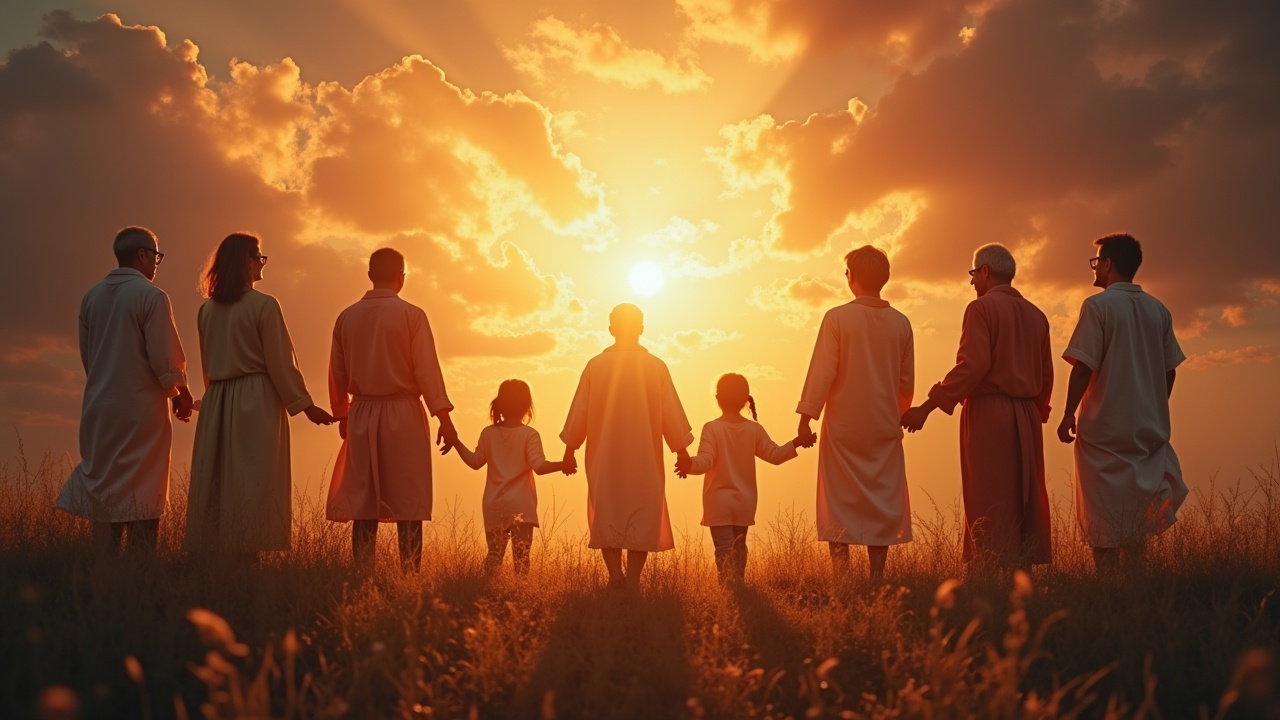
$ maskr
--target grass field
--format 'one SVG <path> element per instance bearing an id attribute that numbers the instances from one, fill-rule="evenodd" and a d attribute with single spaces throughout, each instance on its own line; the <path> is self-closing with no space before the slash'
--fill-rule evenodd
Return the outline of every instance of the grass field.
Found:
<path id="1" fill-rule="evenodd" d="M 710 553 L 689 537 L 673 551 L 652 556 L 639 595 L 607 591 L 599 555 L 548 517 L 536 537 L 530 577 L 482 574 L 482 534 L 468 509 L 439 512 L 428 528 L 422 574 L 401 576 L 394 558 L 392 531 L 382 529 L 377 571 L 360 573 L 349 566 L 349 526 L 328 523 L 312 500 L 296 512 L 294 550 L 247 563 L 189 558 L 180 552 L 184 488 L 176 487 L 161 532 L 162 551 L 156 558 L 96 558 L 84 523 L 50 509 L 68 467 L 54 455 L 30 462 L 22 455 L 3 466 L 0 482 L 0 618 L 0 718 L 41 717 L 73 703 L 82 717 L 203 717 L 834 718 L 1275 717 L 1280 579 L 1280 462 L 1260 467 L 1247 492 L 1221 487 L 1188 500 L 1177 525 L 1152 544 L 1147 571 L 1100 582 L 1066 507 L 1056 517 L 1055 564 L 1026 576 L 963 577 L 955 511 L 916 524 L 916 541 L 890 553 L 889 587 L 833 583 L 828 557 L 804 514 L 786 512 L 753 532 L 746 586 L 725 590 L 717 583 Z"/>

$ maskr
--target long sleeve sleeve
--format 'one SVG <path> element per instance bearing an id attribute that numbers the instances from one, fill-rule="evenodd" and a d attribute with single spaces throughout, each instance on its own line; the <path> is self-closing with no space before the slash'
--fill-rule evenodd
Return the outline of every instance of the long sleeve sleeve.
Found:
<path id="1" fill-rule="evenodd" d="M 341 335 L 342 317 L 340 316 L 335 325 L 332 337 L 328 382 L 329 390 L 329 397 L 331 412 L 337 417 L 344 417 L 349 414 L 350 400 L 350 380 Z"/>
<path id="2" fill-rule="evenodd" d="M 677 452 L 689 446 L 693 441 L 692 429 L 681 403 L 668 370 L 664 365 L 662 369 L 663 374 L 661 392 L 662 434 L 672 452 Z"/>
<path id="3" fill-rule="evenodd" d="M 168 297 L 163 292 L 158 292 L 149 300 L 145 316 L 144 337 L 146 352 L 151 369 L 169 398 L 178 395 L 178 386 L 187 384 L 186 369 L 186 358 L 177 331 Z"/>
<path id="4" fill-rule="evenodd" d="M 447 395 L 445 384 L 431 328 L 425 313 L 420 313 L 412 334 L 412 353 L 415 377 L 430 414 L 434 415 L 443 410 L 452 410 L 453 406 Z"/>
<path id="5" fill-rule="evenodd" d="M 757 424 L 755 456 L 773 465 L 779 465 L 798 456 L 798 452 L 793 442 L 788 442 L 780 446 L 774 442 L 763 427 Z"/>
<path id="6" fill-rule="evenodd" d="M 547 467 L 551 462 L 546 459 L 540 436 L 537 431 L 532 429 L 525 443 L 525 451 L 526 461 L 529 467 L 537 474 L 543 474 L 549 471 Z"/>
<path id="7" fill-rule="evenodd" d="M 968 397 L 978 386 L 991 370 L 992 356 L 990 325 L 985 313 L 976 301 L 967 306 L 964 316 L 956 363 L 940 383 L 935 384 L 929 392 L 929 398 L 935 402 L 941 410 L 949 415 L 953 413 L 955 405 Z"/>
<path id="8" fill-rule="evenodd" d="M 693 457 L 689 473 L 695 475 L 701 475 L 706 473 L 714 466 L 717 455 L 716 437 L 711 424 L 708 423 L 702 428 L 697 455 Z"/>
<path id="9" fill-rule="evenodd" d="M 279 304 L 273 299 L 265 305 L 258 323 L 268 375 L 289 415 L 295 415 L 314 404 L 307 390 L 303 376 L 298 366 L 291 339 Z"/>
<path id="10" fill-rule="evenodd" d="M 566 446 L 571 449 L 576 449 L 581 446 L 586 439 L 588 428 L 591 389 L 590 374 L 590 365 L 583 372 L 573 398 L 561 433 L 559 437 Z"/>
<path id="11" fill-rule="evenodd" d="M 900 416 L 911 408 L 914 397 L 915 384 L 914 363 L 914 336 L 913 331 L 908 324 L 908 331 L 905 338 L 901 361 L 898 392 L 897 396 Z"/>
<path id="12" fill-rule="evenodd" d="M 1054 375 L 1052 354 L 1050 342 L 1046 333 L 1042 354 L 1042 386 L 1036 398 L 1036 404 L 1042 423 L 1047 423 L 1051 416 L 1051 400 L 1054 381 Z"/>
<path id="13" fill-rule="evenodd" d="M 797 413 L 818 419 L 825 404 L 839 367 L 839 339 L 836 324 L 828 314 L 822 321 L 806 376 L 800 400 L 797 406 Z"/>
<path id="14" fill-rule="evenodd" d="M 488 462 L 487 453 L 487 440 L 485 431 L 482 431 L 480 436 L 477 441 L 475 453 L 460 444 L 455 446 L 460 457 L 468 467 L 474 470 L 479 470 Z"/>

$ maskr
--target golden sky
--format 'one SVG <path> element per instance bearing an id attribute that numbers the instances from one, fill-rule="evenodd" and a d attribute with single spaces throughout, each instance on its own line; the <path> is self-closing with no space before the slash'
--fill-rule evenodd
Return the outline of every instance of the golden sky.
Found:
<path id="1" fill-rule="evenodd" d="M 271 259 L 259 289 L 280 298 L 309 387 L 323 406 L 331 322 L 367 288 L 364 262 L 372 248 L 390 245 L 407 254 L 411 270 L 404 297 L 428 310 L 463 438 L 473 443 L 499 381 L 518 376 L 532 384 L 544 446 L 555 456 L 566 408 L 584 362 L 608 343 L 606 313 L 616 302 L 634 301 L 647 312 L 645 344 L 668 363 L 695 431 L 717 414 L 711 387 L 723 372 L 744 372 L 774 440 L 789 439 L 817 324 L 825 309 L 848 300 L 840 257 L 868 241 L 890 252 L 894 272 L 885 296 L 911 318 L 916 332 L 918 397 L 945 374 L 954 358 L 973 248 L 994 240 L 1010 245 L 1021 265 L 1017 286 L 1050 317 L 1059 354 L 1090 285 L 1091 239 L 1116 230 L 1134 233 L 1147 254 L 1137 280 L 1171 307 L 1188 361 L 1173 397 L 1174 444 L 1192 488 L 1234 482 L 1275 454 L 1280 396 L 1275 361 L 1280 323 L 1280 48 L 1269 36 L 1280 20 L 1275 2 L 1169 3 L 1159 0 L 1033 1 L 687 0 L 644 2 L 562 0 L 185 2 L 133 0 L 121 2 L 5 3 L 0 23 L 0 217 L 9 269 L 0 289 L 0 426 L 20 431 L 28 451 L 75 451 L 82 380 L 74 333 L 80 295 L 111 268 L 110 240 L 120 226 L 143 223 L 157 232 L 166 258 L 156 282 L 170 294 L 196 379 L 196 273 L 218 240 L 234 230 L 258 232 Z M 924 515 L 959 500 L 957 421 L 935 413 L 924 432 L 905 439 L 913 508 Z M 816 450 L 780 468 L 761 467 L 761 523 L 787 505 L 813 513 Z M 338 445 L 337 432 L 294 420 L 294 484 L 320 495 Z M 483 477 L 451 456 L 436 462 L 436 507 L 478 511 Z M 584 478 L 540 478 L 542 505 L 556 501 L 576 523 L 584 516 Z M 670 478 L 667 491 L 676 528 L 697 529 L 700 482 Z M 1052 490 L 1069 490 L 1071 454 L 1051 437 L 1047 463 Z M 627 279 L 643 260 L 657 264 L 666 280 L 658 294 L 641 297 Z M 192 427 L 175 432 L 175 466 L 189 461 Z M 1059 363 L 1055 407 L 1062 404 L 1067 365 Z M 0 451 L 12 458 L 17 436 L 7 430 Z"/>

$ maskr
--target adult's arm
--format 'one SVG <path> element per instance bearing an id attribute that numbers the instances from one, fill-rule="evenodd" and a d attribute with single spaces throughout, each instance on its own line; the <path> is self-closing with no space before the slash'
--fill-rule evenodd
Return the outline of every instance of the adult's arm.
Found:
<path id="1" fill-rule="evenodd" d="M 279 304 L 273 297 L 263 306 L 258 321 L 258 326 L 263 345 L 267 373 L 288 413 L 293 416 L 314 406 L 298 364 L 290 336 Z"/>

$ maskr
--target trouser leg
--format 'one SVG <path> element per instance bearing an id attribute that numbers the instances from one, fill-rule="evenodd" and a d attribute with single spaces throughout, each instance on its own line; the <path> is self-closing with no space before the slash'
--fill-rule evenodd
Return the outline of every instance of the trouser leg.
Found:
<path id="1" fill-rule="evenodd" d="M 837 577 L 846 577 L 851 571 L 851 564 L 849 544 L 840 542 L 828 542 L 830 555 L 834 572 Z"/>
<path id="2" fill-rule="evenodd" d="M 733 551 L 735 540 L 735 527 L 730 525 L 721 525 L 719 526 L 710 526 L 709 530 L 713 541 L 716 567 L 719 579 L 723 583 L 730 579 L 734 562 Z"/>
<path id="3" fill-rule="evenodd" d="M 422 554 L 422 539 L 423 523 L 420 519 L 415 521 L 400 521 L 396 522 L 399 554 L 401 563 L 402 571 L 416 571 L 420 569 Z"/>
<path id="4" fill-rule="evenodd" d="M 354 520 L 352 527 L 352 537 L 353 559 L 355 563 L 369 566 L 373 565 L 374 560 L 378 520 Z"/>
<path id="5" fill-rule="evenodd" d="M 485 532 L 488 551 L 484 563 L 485 570 L 490 573 L 495 572 L 500 566 L 506 551 L 507 543 L 512 531 L 510 527 Z"/>
<path id="6" fill-rule="evenodd" d="M 870 577 L 873 582 L 880 582 L 883 578 L 885 568 L 887 559 L 888 546 L 867 546 L 870 569 Z"/>
<path id="7" fill-rule="evenodd" d="M 514 570 L 517 575 L 527 575 L 530 567 L 530 556 L 534 526 L 529 523 L 518 523 L 512 531 L 512 553 Z"/>
<path id="8" fill-rule="evenodd" d="M 733 548 L 734 552 L 733 558 L 736 577 L 740 582 L 744 579 L 748 553 L 747 544 L 747 540 L 748 526 L 734 526 L 734 544 Z"/>
<path id="9" fill-rule="evenodd" d="M 141 554 L 154 554 L 158 543 L 158 536 L 159 518 L 145 520 L 133 521 L 124 524 L 127 530 L 127 549 L 130 553 Z"/>
<path id="10" fill-rule="evenodd" d="M 92 526 L 92 534 L 93 544 L 96 550 L 109 554 L 119 554 L 121 547 L 126 523 L 94 522 Z"/>

